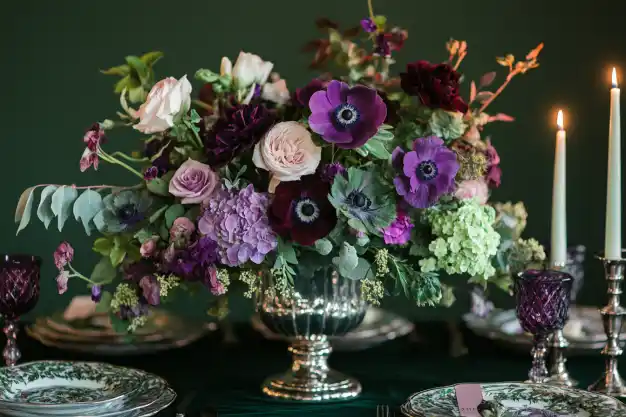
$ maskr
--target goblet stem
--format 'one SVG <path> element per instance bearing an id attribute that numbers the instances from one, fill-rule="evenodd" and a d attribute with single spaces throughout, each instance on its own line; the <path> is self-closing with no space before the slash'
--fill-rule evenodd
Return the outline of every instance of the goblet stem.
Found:
<path id="1" fill-rule="evenodd" d="M 547 336 L 543 334 L 534 335 L 534 345 L 531 351 L 532 359 L 533 357 L 532 367 L 529 373 L 529 378 L 528 383 L 544 383 L 548 377 L 548 370 L 547 370 L 545 358 L 547 350 Z"/>
<path id="2" fill-rule="evenodd" d="M 3 351 L 3 357 L 5 361 L 6 366 L 10 367 L 15 366 L 21 357 L 21 354 L 18 348 L 17 343 L 18 323 L 18 319 L 10 319 L 5 317 L 5 323 L 3 331 L 6 336 L 7 340 L 5 347 Z"/>

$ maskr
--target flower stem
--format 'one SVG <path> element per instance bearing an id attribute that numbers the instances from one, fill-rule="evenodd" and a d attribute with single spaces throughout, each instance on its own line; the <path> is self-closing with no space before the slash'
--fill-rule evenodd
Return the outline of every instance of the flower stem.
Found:
<path id="1" fill-rule="evenodd" d="M 101 149 L 99 149 L 98 154 L 106 161 L 110 163 L 119 165 L 125 168 L 132 173 L 143 180 L 144 176 L 138 171 L 121 161 L 108 154 Z"/>
<path id="2" fill-rule="evenodd" d="M 69 262 L 67 265 L 70 270 L 72 271 L 72 275 L 69 276 L 71 277 L 75 277 L 83 280 L 93 285 L 99 285 L 97 284 L 77 271 Z"/>
<path id="3" fill-rule="evenodd" d="M 483 103 L 483 104 L 478 111 L 478 115 L 485 111 L 488 106 L 494 101 L 496 97 L 498 97 L 517 73 L 515 70 L 509 74 L 504 82 L 488 100 Z"/>
<path id="4" fill-rule="evenodd" d="M 368 6 L 370 17 L 373 23 L 375 16 L 374 14 L 372 0 L 368 0 Z"/>
<path id="5" fill-rule="evenodd" d="M 138 163 L 147 162 L 149 161 L 149 158 L 134 158 L 122 152 L 118 151 L 117 151 L 110 155 L 114 157 L 116 156 L 120 157 L 130 162 L 134 162 Z"/>

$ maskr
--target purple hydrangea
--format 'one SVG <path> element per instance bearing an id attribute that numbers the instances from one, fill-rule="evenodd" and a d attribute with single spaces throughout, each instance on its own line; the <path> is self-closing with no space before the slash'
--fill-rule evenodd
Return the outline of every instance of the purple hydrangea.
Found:
<path id="1" fill-rule="evenodd" d="M 406 152 L 398 146 L 392 153 L 392 163 L 399 175 L 394 178 L 394 183 L 397 193 L 411 206 L 417 208 L 426 208 L 436 203 L 441 196 L 454 190 L 455 183 L 454 179 L 459 168 L 455 153 L 444 146 L 443 140 L 434 136 L 416 139 L 413 144 L 413 151 Z"/>
<path id="2" fill-rule="evenodd" d="M 203 280 L 207 269 L 216 263 L 219 257 L 218 252 L 218 245 L 210 236 L 204 236 L 199 239 L 186 248 L 181 250 L 174 250 L 168 267 L 169 271 L 185 280 L 192 281 L 199 281 Z"/>
<path id="3" fill-rule="evenodd" d="M 250 185 L 238 192 L 230 192 L 223 190 L 214 194 L 208 202 L 205 210 L 198 223 L 199 231 L 217 243 L 219 260 L 222 264 L 230 266 L 238 266 L 250 260 L 259 265 L 266 255 L 277 247 L 277 237 L 269 225 L 267 214 L 269 203 L 268 194 L 255 192 L 253 186 Z"/>
<path id="4" fill-rule="evenodd" d="M 414 227 L 409 216 L 402 212 L 398 212 L 396 219 L 387 227 L 382 230 L 385 244 L 392 245 L 402 245 L 407 243 L 411 237 L 411 231 Z"/>
<path id="5" fill-rule="evenodd" d="M 344 149 L 352 149 L 360 147 L 376 134 L 378 129 L 385 119 L 387 114 L 386 106 L 376 90 L 360 85 L 350 87 L 345 83 L 333 79 L 328 85 L 327 89 L 315 92 L 309 102 L 309 107 L 312 113 L 308 120 L 311 130 L 322 136 L 324 140 Z"/>

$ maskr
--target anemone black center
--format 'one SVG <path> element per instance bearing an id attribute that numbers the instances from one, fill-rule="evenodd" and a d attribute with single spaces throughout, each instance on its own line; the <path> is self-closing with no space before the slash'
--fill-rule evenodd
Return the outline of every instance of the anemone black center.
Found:
<path id="1" fill-rule="evenodd" d="M 371 201 L 370 200 L 365 194 L 360 191 L 353 191 L 349 196 L 349 200 L 351 201 L 351 205 L 355 207 L 355 208 L 362 209 L 367 208 L 371 205 Z"/>
<path id="2" fill-rule="evenodd" d="M 438 170 L 437 166 L 433 161 L 427 160 L 428 161 L 423 161 L 418 165 L 417 170 L 417 176 L 423 180 L 431 180 L 435 178 L 438 174 Z"/>
<path id="3" fill-rule="evenodd" d="M 334 113 L 334 123 L 336 128 L 341 129 L 345 129 L 349 128 L 353 125 L 359 121 L 359 111 L 354 105 L 347 103 L 343 103 L 335 108 Z"/>
<path id="4" fill-rule="evenodd" d="M 136 212 L 136 209 L 133 204 L 129 204 L 122 207 L 118 210 L 118 215 L 121 219 L 125 220 L 130 219 L 135 216 Z"/>
<path id="5" fill-rule="evenodd" d="M 301 209 L 301 213 L 306 216 L 312 216 L 315 212 L 315 208 L 312 204 L 308 203 L 304 203 L 306 204 L 303 204 Z"/>
<path id="6" fill-rule="evenodd" d="M 348 109 L 344 109 L 341 113 L 341 117 L 345 120 L 348 120 L 352 119 L 353 115 L 353 114 L 352 110 Z"/>
<path id="7" fill-rule="evenodd" d="M 308 197 L 306 197 L 299 200 L 295 205 L 294 210 L 295 216 L 300 222 L 304 223 L 309 224 L 313 222 L 318 219 L 320 215 L 320 211 L 319 207 L 316 202 Z"/>

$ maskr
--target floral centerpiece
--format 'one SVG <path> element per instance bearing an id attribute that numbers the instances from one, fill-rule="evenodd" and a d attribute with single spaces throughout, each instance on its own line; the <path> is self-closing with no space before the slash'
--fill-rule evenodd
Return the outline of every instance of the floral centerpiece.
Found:
<path id="1" fill-rule="evenodd" d="M 274 64 L 242 51 L 234 63 L 225 57 L 218 72 L 200 68 L 194 75 L 201 84 L 197 95 L 186 76 L 155 81 L 154 66 L 163 54 L 159 52 L 127 57 L 125 63 L 102 72 L 120 78 L 114 86 L 122 107 L 115 118 L 96 123 L 86 131 L 79 170 L 98 169 L 101 162 L 117 165 L 137 180 L 133 185 L 111 186 L 40 185 L 28 188 L 21 196 L 15 215 L 21 231 L 29 222 L 36 198 L 35 190 L 41 189 L 36 214 L 47 228 L 56 217 L 59 231 L 71 215 L 84 226 L 86 234 L 98 233 L 92 249 L 103 256 L 89 276 L 73 268 L 74 248 L 64 241 L 54 255 L 59 293 L 66 291 L 70 277 L 86 281 L 100 311 L 109 311 L 119 328 L 132 330 L 144 322 L 149 306 L 159 305 L 175 288 L 202 286 L 221 300 L 233 278 L 249 284 L 251 294 L 259 288 L 260 272 L 272 273 L 277 293 L 289 294 L 298 279 L 307 279 L 318 269 L 331 266 L 344 278 L 360 281 L 364 298 L 375 304 L 386 294 L 402 292 L 421 306 L 452 302 L 452 289 L 440 281 L 440 275 L 465 276 L 482 285 L 509 272 L 509 252 L 528 257 L 528 252 L 514 249 L 525 241 L 505 245 L 497 224 L 502 218 L 487 202 L 490 190 L 500 185 L 500 160 L 494 146 L 480 134 L 487 124 L 497 121 L 511 122 L 510 115 L 485 113 L 513 78 L 536 67 L 541 44 L 519 62 L 511 54 L 496 60 L 508 71 L 499 87 L 489 90 L 497 77 L 495 72 L 486 73 L 478 82 L 465 82 L 458 68 L 469 52 L 465 42 L 453 40 L 447 43 L 447 60 L 441 64 L 415 60 L 396 76 L 391 73 L 394 52 L 401 49 L 408 36 L 405 30 L 389 26 L 384 16 L 371 14 L 357 28 L 344 32 L 327 19 L 317 23 L 329 36 L 309 43 L 307 49 L 315 51 L 314 67 L 332 63 L 346 75 L 323 75 L 291 93 L 274 68 Z M 118 128 L 134 129 L 144 149 L 130 155 L 110 149 Z M 365 44 L 354 41 L 361 34 Z"/>

